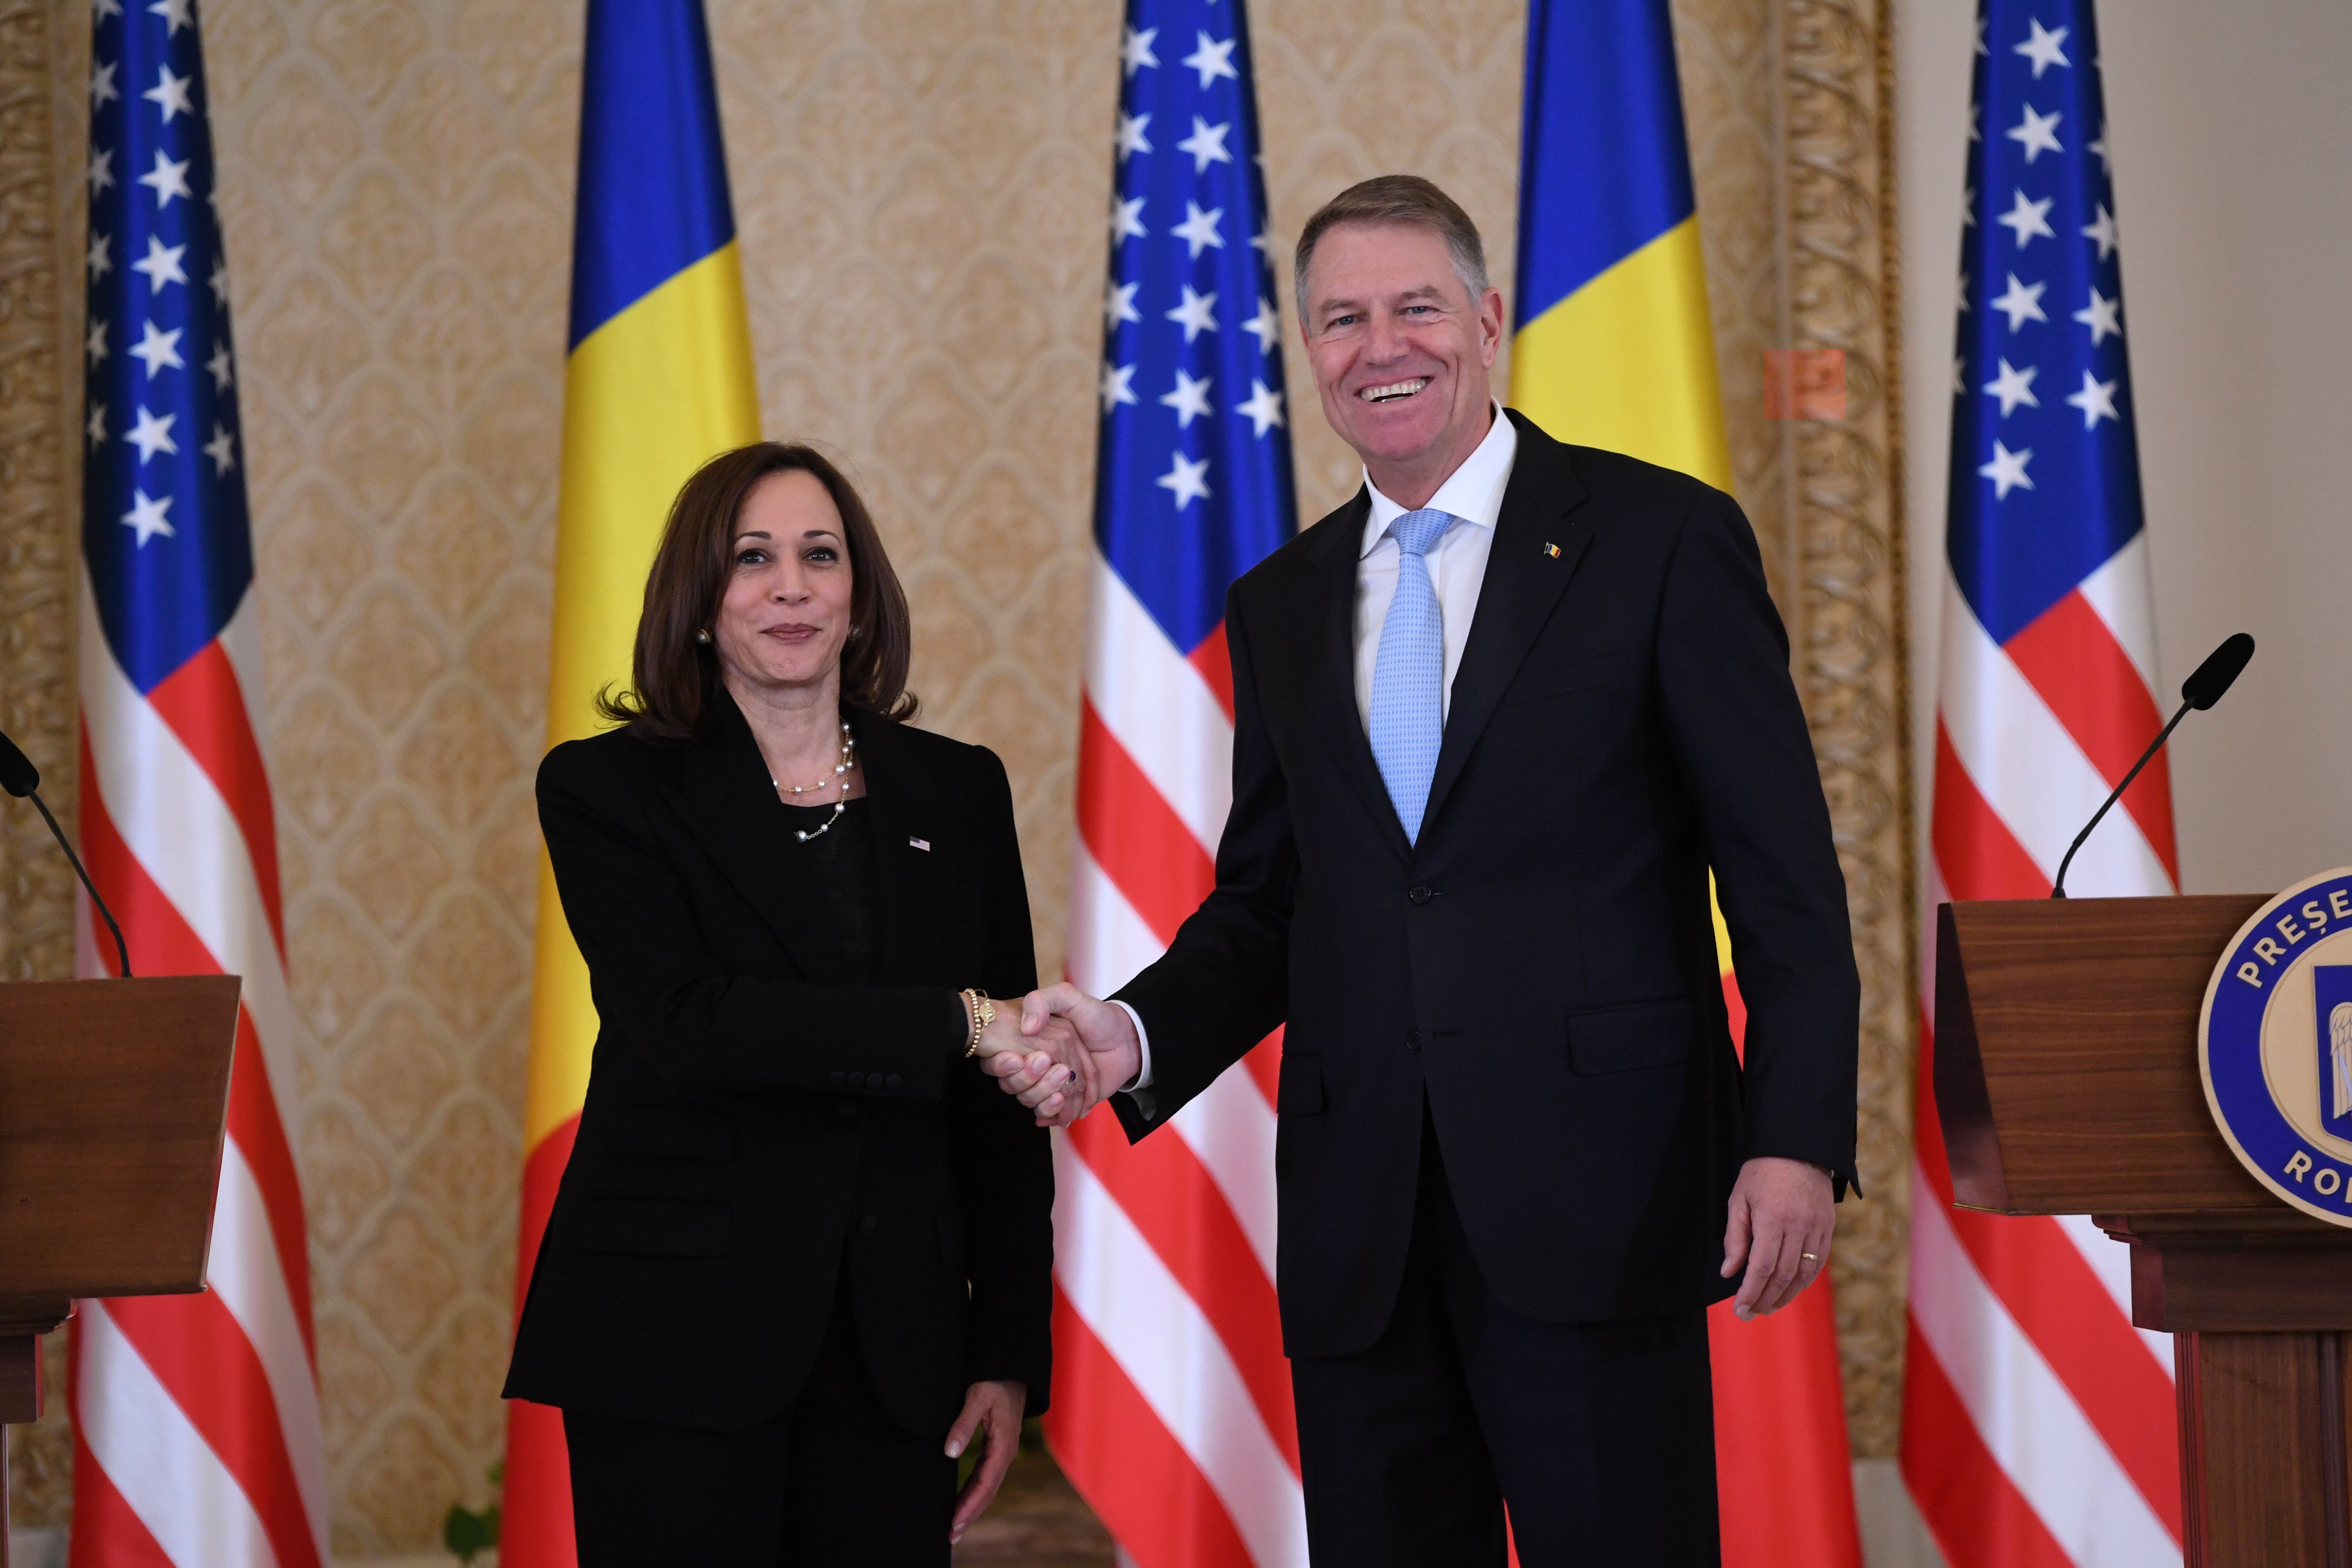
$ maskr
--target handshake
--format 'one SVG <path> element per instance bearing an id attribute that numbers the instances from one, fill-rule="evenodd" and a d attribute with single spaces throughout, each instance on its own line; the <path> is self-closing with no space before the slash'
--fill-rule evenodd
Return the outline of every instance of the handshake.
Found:
<path id="1" fill-rule="evenodd" d="M 1035 990 L 1021 1001 L 1017 1016 L 1008 1005 L 983 1032 L 979 1044 L 982 1070 L 1034 1113 L 1039 1126 L 1067 1128 L 1110 1094 L 1130 1083 L 1140 1071 L 1141 1044 L 1132 1017 L 1123 1007 L 1090 996 L 1066 982 Z"/>

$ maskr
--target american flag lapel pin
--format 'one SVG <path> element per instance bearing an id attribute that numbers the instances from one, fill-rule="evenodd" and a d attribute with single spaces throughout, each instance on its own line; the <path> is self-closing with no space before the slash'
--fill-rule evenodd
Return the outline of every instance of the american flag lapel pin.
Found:
<path id="1" fill-rule="evenodd" d="M 919 837 L 910 837 L 908 843 L 911 847 L 927 852 L 932 847 L 927 839 Z"/>
<path id="2" fill-rule="evenodd" d="M 1543 547 L 1543 552 L 1549 558 L 1558 560 L 1561 553 L 1559 547 L 1554 543 L 1547 542 Z"/>

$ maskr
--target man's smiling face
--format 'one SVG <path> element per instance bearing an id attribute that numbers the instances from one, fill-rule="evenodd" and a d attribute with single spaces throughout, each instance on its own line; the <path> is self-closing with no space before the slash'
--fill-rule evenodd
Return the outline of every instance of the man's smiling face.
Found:
<path id="1" fill-rule="evenodd" d="M 1323 234 L 1310 256 L 1305 340 L 1327 419 L 1364 460 L 1382 491 L 1403 504 L 1419 505 L 1483 438 L 1491 415 L 1487 374 L 1502 342 L 1501 295 L 1491 288 L 1474 300 L 1455 270 L 1446 239 L 1435 229 L 1416 225 L 1342 224 Z"/>

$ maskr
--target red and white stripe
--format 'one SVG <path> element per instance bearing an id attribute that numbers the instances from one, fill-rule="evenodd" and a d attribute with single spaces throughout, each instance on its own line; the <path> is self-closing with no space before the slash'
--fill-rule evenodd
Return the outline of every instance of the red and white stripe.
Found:
<path id="1" fill-rule="evenodd" d="M 1954 1568 L 2139 1568 L 2183 1559 L 2170 1337 L 2131 1326 L 2127 1251 L 2082 1218 L 2003 1217 L 1956 1210 L 1932 1095 L 1932 1041 L 1923 1027 L 1913 1188 L 1908 1345 L 1902 1457 L 1906 1484 Z M 2070 841 L 2162 724 L 2156 700 L 2153 621 L 2144 533 L 2005 646 L 1995 643 L 1947 574 L 1927 907 L 1943 900 L 2045 897 Z M 2175 893 L 2179 877 L 2165 760 L 2159 755 L 2079 853 L 2068 876 L 2069 891 L 2090 897 Z M 1935 991 L 1926 973 L 1923 1009 Z"/>
<path id="2" fill-rule="evenodd" d="M 1150 1568 L 1304 1568 L 1307 1561 L 1296 1425 L 1275 1297 L 1275 1089 L 1279 1060 L 1277 1036 L 1178 1113 L 1166 1130 L 1131 1148 L 1108 1115 L 1093 1115 L 1056 1140 L 1055 1394 L 1046 1426 L 1058 1458 L 1135 1564 Z M 1221 630 L 1188 659 L 1097 555 L 1092 588 L 1077 792 L 1079 823 L 1066 962 L 1071 979 L 1095 995 L 1113 991 L 1156 958 L 1213 884 L 1213 855 L 1230 802 L 1232 695 Z"/>
<path id="3" fill-rule="evenodd" d="M 170 1564 L 176 1568 L 318 1568 L 327 1561 L 328 1503 L 301 1193 L 275 1088 L 291 1083 L 292 1033 L 270 792 L 246 695 L 257 689 L 251 593 L 219 638 L 145 696 L 116 663 L 86 589 L 82 599 L 80 835 L 85 860 L 121 922 L 135 973 L 238 973 L 243 979 L 224 1152 L 205 1293 L 79 1303 L 68 1397 L 77 1436 L 73 1568 Z M 111 941 L 85 898 L 77 924 L 77 971 L 88 978 L 113 973 Z"/>

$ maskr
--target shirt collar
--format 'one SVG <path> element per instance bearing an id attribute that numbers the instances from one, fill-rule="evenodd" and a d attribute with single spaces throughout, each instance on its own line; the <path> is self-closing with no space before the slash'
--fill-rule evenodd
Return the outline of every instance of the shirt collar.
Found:
<path id="1" fill-rule="evenodd" d="M 1495 402 L 1490 427 L 1483 440 L 1444 482 L 1424 506 L 1451 513 L 1471 526 L 1491 529 L 1496 526 L 1516 455 L 1517 431 L 1498 402 Z M 1359 556 L 1368 556 L 1384 537 L 1391 522 L 1407 510 L 1384 495 L 1371 480 L 1367 469 L 1363 479 L 1371 502 Z"/>

